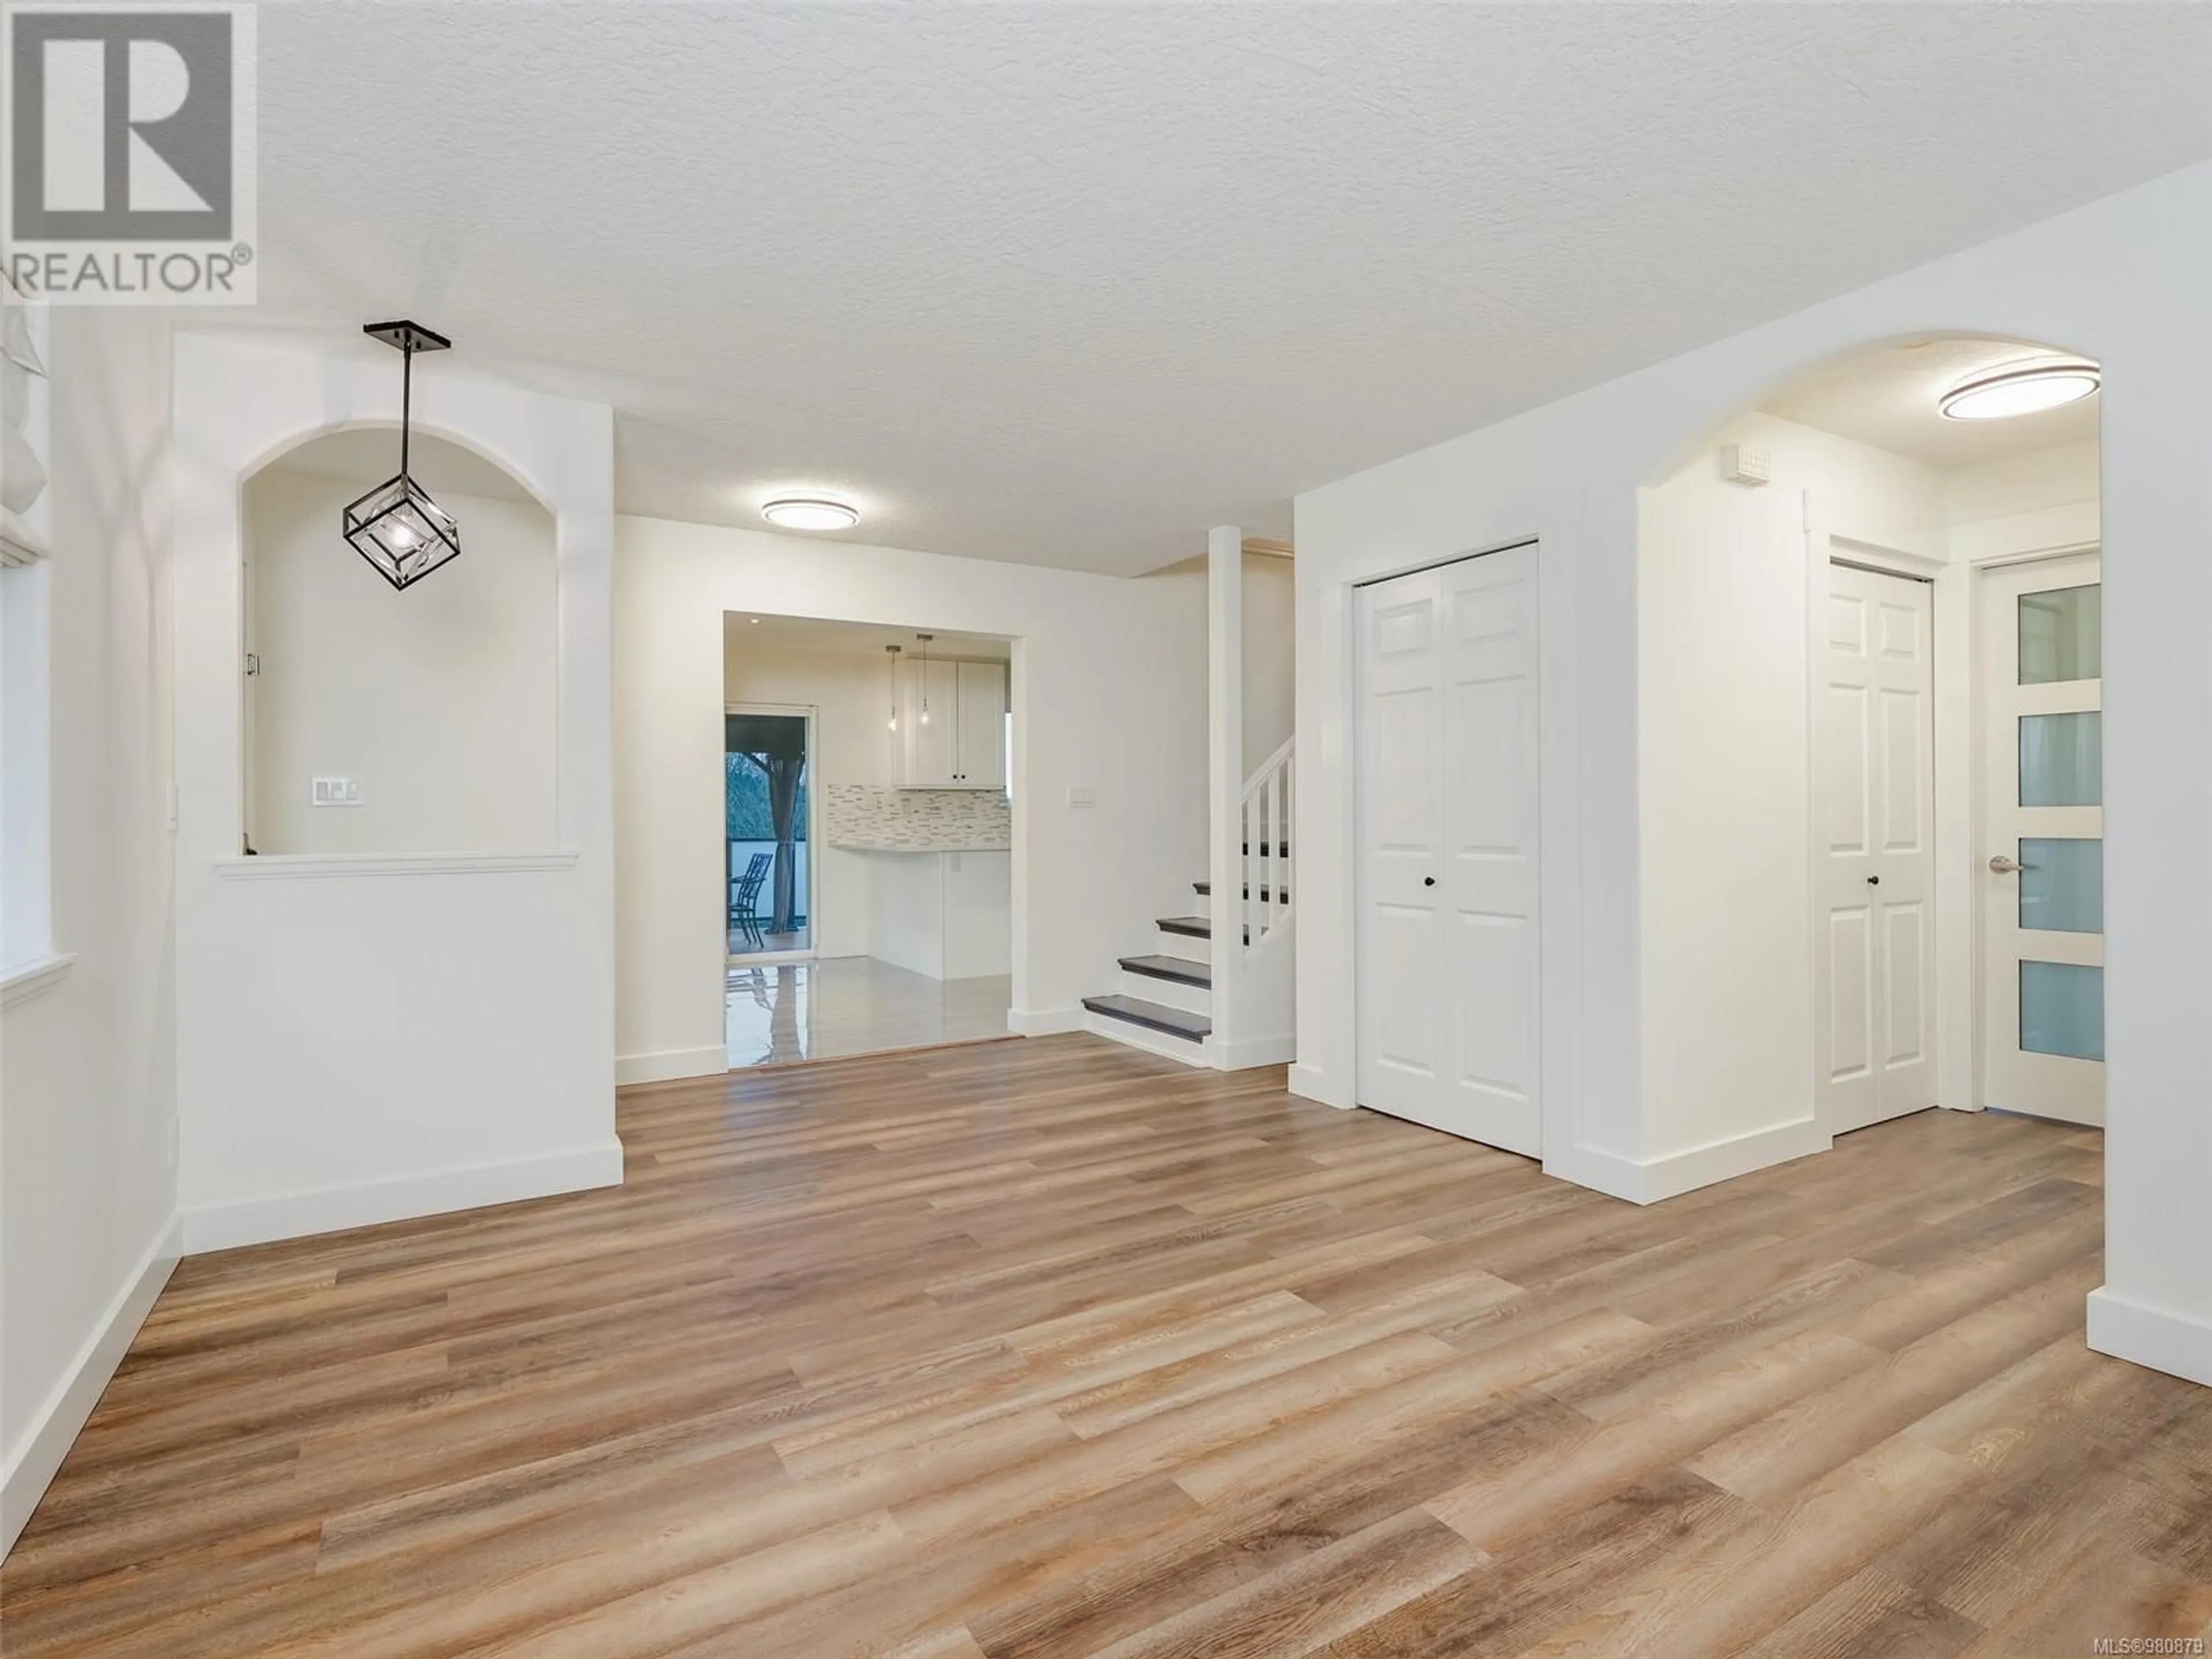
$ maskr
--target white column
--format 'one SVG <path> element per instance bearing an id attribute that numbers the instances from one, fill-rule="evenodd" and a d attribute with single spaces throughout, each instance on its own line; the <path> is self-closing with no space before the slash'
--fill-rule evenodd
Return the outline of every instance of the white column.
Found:
<path id="1" fill-rule="evenodd" d="M 1240 526 L 1223 526 L 1208 532 L 1209 791 L 1212 987 L 1210 999 L 1215 1055 L 1225 1054 L 1236 1035 L 1241 945 L 1244 862 L 1241 852 L 1241 811 L 1244 776 L 1243 696 L 1243 533 Z"/>
<path id="2" fill-rule="evenodd" d="M 2212 1183 L 2212 865 L 2206 830 L 2212 811 L 2205 726 L 2212 710 L 2212 656 L 2205 649 L 2212 598 L 2212 317 L 2203 300 L 2212 246 L 2194 270 L 2173 261 L 2174 303 L 2145 313 L 2194 317 L 2197 326 L 2142 340 L 2137 355 L 2108 355 L 2102 403 L 2106 861 L 2107 1121 L 2106 1138 L 2106 1284 L 2090 1297 L 2087 1325 L 2092 1348 L 2212 1385 L 2212 1238 L 2205 1220 Z"/>

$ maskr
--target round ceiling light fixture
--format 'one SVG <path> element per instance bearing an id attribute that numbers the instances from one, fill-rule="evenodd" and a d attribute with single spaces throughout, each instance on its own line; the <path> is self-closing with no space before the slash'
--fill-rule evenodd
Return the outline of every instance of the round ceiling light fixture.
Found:
<path id="1" fill-rule="evenodd" d="M 781 529 L 817 532 L 848 529 L 860 522 L 860 510 L 845 501 L 824 495 L 790 495 L 775 497 L 763 503 L 761 509 L 763 518 Z"/>
<path id="2" fill-rule="evenodd" d="M 1939 411 L 1946 419 L 1978 421 L 2012 418 L 2060 407 L 2094 394 L 2100 386 L 2100 368 L 2095 362 L 2076 358 L 2047 358 L 2003 364 L 1972 375 L 1944 392 L 1939 401 Z"/>

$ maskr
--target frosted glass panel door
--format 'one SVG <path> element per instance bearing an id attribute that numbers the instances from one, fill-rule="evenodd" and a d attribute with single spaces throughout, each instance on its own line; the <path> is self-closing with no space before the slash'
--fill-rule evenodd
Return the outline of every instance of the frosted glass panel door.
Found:
<path id="1" fill-rule="evenodd" d="M 2097 555 L 2079 555 L 1989 571 L 1982 579 L 1985 866 L 1982 872 L 1985 949 L 1985 1104 L 2087 1125 L 2104 1122 L 2104 1068 L 2100 570 Z"/>
<path id="2" fill-rule="evenodd" d="M 1820 1127 L 1838 1134 L 1935 1104 L 1932 592 L 1928 583 L 1832 562 L 1819 647 L 1815 736 L 1815 1047 Z"/>

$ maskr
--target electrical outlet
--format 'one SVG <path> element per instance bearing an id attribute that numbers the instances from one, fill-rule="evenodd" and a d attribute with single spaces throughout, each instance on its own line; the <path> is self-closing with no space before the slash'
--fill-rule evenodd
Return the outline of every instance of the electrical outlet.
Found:
<path id="1" fill-rule="evenodd" d="M 362 803 L 360 781 L 356 777 L 317 776 L 311 780 L 311 805 L 315 807 L 360 806 Z"/>

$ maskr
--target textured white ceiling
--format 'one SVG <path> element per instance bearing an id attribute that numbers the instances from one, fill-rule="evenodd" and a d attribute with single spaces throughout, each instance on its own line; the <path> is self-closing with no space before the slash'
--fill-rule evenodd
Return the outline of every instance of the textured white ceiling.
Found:
<path id="1" fill-rule="evenodd" d="M 261 8 L 261 312 L 246 324 L 303 329 L 322 343 L 380 317 L 410 313 L 457 337 L 457 351 L 425 365 L 608 399 L 618 407 L 618 498 L 625 510 L 756 526 L 758 499 L 782 483 L 843 487 L 868 509 L 857 538 L 957 553 L 1129 573 L 1193 554 L 1213 522 L 1284 534 L 1291 494 L 2212 154 L 2212 6 L 2188 5 L 697 5 L 314 3 Z"/>
<path id="2" fill-rule="evenodd" d="M 2048 346 L 1990 339 L 1939 338 L 1888 346 L 1854 355 L 1803 377 L 1763 405 L 1768 413 L 1899 453 L 1947 471 L 2064 445 L 2098 439 L 2100 398 L 2094 396 L 2054 410 L 2006 420 L 1967 422 L 1944 419 L 1938 409 L 1941 394 L 1979 371 L 2052 354 Z"/>

